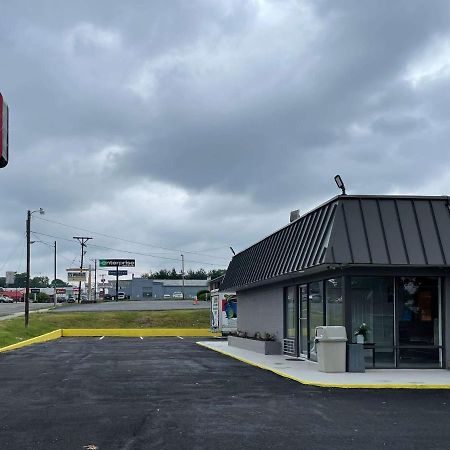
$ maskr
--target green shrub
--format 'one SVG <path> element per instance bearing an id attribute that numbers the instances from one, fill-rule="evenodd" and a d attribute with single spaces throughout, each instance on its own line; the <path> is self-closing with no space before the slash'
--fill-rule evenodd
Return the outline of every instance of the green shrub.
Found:
<path id="1" fill-rule="evenodd" d="M 210 300 L 211 298 L 210 291 L 208 290 L 201 290 L 199 291 L 198 291 L 196 296 L 199 301 L 203 301 Z"/>

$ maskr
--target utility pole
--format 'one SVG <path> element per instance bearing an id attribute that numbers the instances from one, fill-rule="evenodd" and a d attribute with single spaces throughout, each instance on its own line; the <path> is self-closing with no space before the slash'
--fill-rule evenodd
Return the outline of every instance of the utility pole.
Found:
<path id="1" fill-rule="evenodd" d="M 26 279 L 25 302 L 25 327 L 28 328 L 29 320 L 29 302 L 30 280 L 30 256 L 31 244 L 30 240 L 31 230 L 31 211 L 29 210 L 27 211 L 26 230 L 26 235 L 27 245 L 26 243 L 27 251 L 26 272 L 27 274 Z"/>
<path id="2" fill-rule="evenodd" d="M 30 281 L 30 261 L 31 257 L 30 253 L 31 247 L 31 218 L 32 214 L 39 211 L 42 216 L 46 212 L 41 208 L 37 211 L 32 211 L 28 210 L 27 213 L 26 227 L 27 255 L 26 272 L 27 274 L 26 279 L 26 283 L 25 300 L 24 298 L 25 306 L 25 326 L 27 329 L 29 322 L 29 303 Z"/>
<path id="3" fill-rule="evenodd" d="M 84 249 L 85 246 L 86 248 L 86 242 L 92 239 L 91 237 L 85 237 L 75 236 L 74 239 L 78 240 L 81 245 L 81 253 L 80 274 L 80 278 L 83 271 Z M 81 279 L 79 282 L 78 301 L 79 304 L 81 301 Z"/>
<path id="4" fill-rule="evenodd" d="M 184 256 L 185 255 L 181 254 L 182 266 L 182 293 L 183 301 L 185 298 L 185 275 L 184 260 Z"/>
<path id="5" fill-rule="evenodd" d="M 57 270 L 57 241 L 54 241 L 54 305 L 56 308 L 57 304 L 57 297 L 56 288 Z"/>

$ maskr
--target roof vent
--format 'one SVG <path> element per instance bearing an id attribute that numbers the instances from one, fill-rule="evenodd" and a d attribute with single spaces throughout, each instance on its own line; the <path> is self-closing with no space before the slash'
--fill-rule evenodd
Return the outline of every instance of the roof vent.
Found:
<path id="1" fill-rule="evenodd" d="M 300 212 L 298 208 L 297 210 L 291 211 L 290 214 L 290 223 L 291 223 L 300 218 Z"/>

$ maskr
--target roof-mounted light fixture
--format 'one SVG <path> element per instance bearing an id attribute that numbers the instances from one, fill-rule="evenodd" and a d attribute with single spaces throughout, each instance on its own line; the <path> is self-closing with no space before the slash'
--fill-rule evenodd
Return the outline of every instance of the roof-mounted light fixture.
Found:
<path id="1" fill-rule="evenodd" d="M 336 175 L 334 178 L 335 181 L 337 186 L 342 190 L 342 195 L 346 195 L 346 192 L 344 183 L 340 175 Z"/>

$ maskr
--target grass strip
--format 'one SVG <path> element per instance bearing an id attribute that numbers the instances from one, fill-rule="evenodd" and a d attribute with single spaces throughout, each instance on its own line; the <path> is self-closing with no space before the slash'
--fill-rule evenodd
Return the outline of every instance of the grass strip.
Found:
<path id="1" fill-rule="evenodd" d="M 38 313 L 30 315 L 29 329 L 25 329 L 23 317 L 0 321 L 0 347 L 17 343 L 49 332 L 57 329 L 72 328 L 208 328 L 210 324 L 209 310 L 176 310 L 172 311 L 137 311 L 115 312 L 102 312 L 56 313 L 52 312 Z"/>

